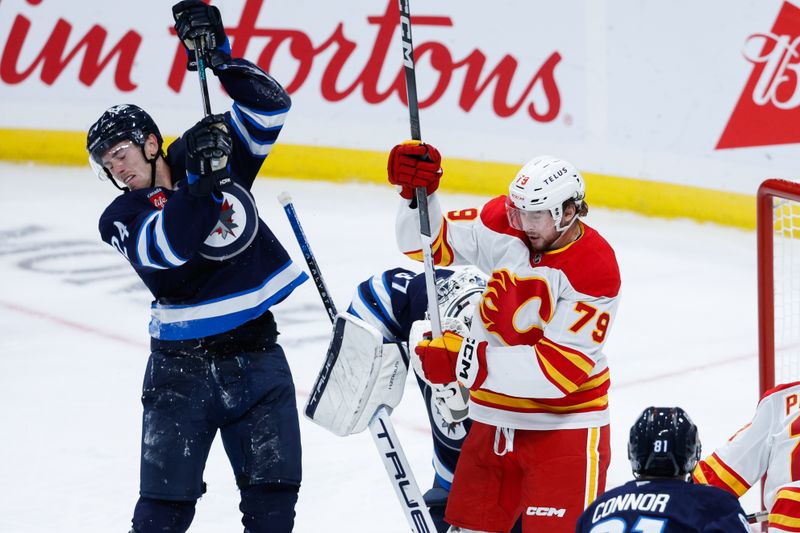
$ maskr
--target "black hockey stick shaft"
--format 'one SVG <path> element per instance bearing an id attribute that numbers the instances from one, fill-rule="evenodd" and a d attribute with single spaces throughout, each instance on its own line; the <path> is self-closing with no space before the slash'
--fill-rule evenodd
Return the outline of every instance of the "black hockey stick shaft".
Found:
<path id="1" fill-rule="evenodd" d="M 299 220 L 292 202 L 291 196 L 287 192 L 283 192 L 278 197 L 283 207 L 312 276 L 312 278 L 319 293 L 326 311 L 331 321 L 334 322 L 337 311 L 323 278 L 321 272 Z"/>
<path id="2" fill-rule="evenodd" d="M 399 0 L 400 18 L 400 32 L 402 44 L 404 73 L 407 96 L 411 135 L 412 140 L 421 141 L 421 132 L 415 70 L 410 7 L 409 0 Z M 441 336 L 441 324 L 435 287 L 435 272 L 430 243 L 432 235 L 427 198 L 427 192 L 425 187 L 416 187 L 415 195 L 420 221 L 420 231 L 429 243 L 423 242 L 423 259 L 428 300 L 428 309 L 432 324 L 432 333 L 436 336 Z"/>
<path id="3" fill-rule="evenodd" d="M 752 524 L 766 521 L 768 519 L 769 513 L 768 511 L 761 511 L 753 513 L 746 515 L 747 522 Z"/>
<path id="4" fill-rule="evenodd" d="M 201 91 L 201 95 L 205 117 L 211 115 L 211 111 L 206 72 L 206 66 L 205 62 L 206 52 L 204 37 L 200 36 L 194 39 L 196 63 L 198 75 Z"/>
<path id="5" fill-rule="evenodd" d="M 436 286 L 436 278 L 432 248 L 433 242 L 426 187 L 415 187 L 415 197 L 419 218 L 426 291 L 432 335 L 436 337 L 442 336 L 442 328 Z M 413 140 L 421 141 L 421 131 L 415 69 L 410 8 L 409 0 L 399 0 L 400 20 L 400 31 L 403 54 L 403 64 L 410 122 L 411 136 Z M 445 401 L 449 409 L 457 416 L 462 417 L 466 416 L 469 392 L 456 384 L 445 388 L 453 390 L 454 394 Z"/>
<path id="6" fill-rule="evenodd" d="M 413 140 L 421 140 L 421 132 L 417 91 L 416 85 L 413 43 L 411 29 L 411 18 L 409 0 L 399 0 L 400 12 L 400 30 L 403 52 L 403 62 L 407 94 L 408 106 L 410 122 L 411 136 Z"/>

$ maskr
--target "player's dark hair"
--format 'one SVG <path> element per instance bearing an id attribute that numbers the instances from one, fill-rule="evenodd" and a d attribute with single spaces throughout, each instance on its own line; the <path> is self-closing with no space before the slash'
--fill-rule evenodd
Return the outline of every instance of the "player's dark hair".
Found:
<path id="1" fill-rule="evenodd" d="M 582 201 L 580 206 L 578 206 L 574 199 L 569 199 L 564 201 L 562 205 L 562 213 L 565 212 L 568 205 L 573 205 L 576 209 L 576 216 L 580 217 L 584 217 L 588 215 L 589 207 L 585 200 Z"/>

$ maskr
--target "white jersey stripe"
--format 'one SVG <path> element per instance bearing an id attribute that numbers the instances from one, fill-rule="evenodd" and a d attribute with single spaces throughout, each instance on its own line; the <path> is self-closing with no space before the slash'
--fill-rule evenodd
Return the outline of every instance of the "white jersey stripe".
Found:
<path id="1" fill-rule="evenodd" d="M 154 302 L 151 312 L 153 322 L 160 324 L 170 324 L 186 322 L 201 319 L 219 317 L 252 308 L 257 306 L 281 290 L 303 274 L 302 270 L 290 261 L 280 270 L 275 273 L 261 285 L 249 291 L 205 302 L 189 305 L 160 305 Z"/>
<path id="2" fill-rule="evenodd" d="M 231 113 L 231 122 L 237 134 L 247 146 L 250 153 L 256 156 L 265 157 L 269 154 L 274 143 L 273 141 L 261 143 L 252 137 L 235 112 Z"/>
<path id="3" fill-rule="evenodd" d="M 138 254 L 140 264 L 145 267 L 160 269 L 165 269 L 168 268 L 155 262 L 151 257 L 150 253 L 148 236 L 150 227 L 160 213 L 160 211 L 156 211 L 147 217 L 140 227 L 137 237 L 137 256 Z"/>
<path id="4" fill-rule="evenodd" d="M 360 318 L 378 329 L 385 339 L 393 340 L 396 339 L 395 335 L 388 329 L 381 319 L 372 308 L 372 307 L 365 303 L 359 294 L 350 305 Z"/>
<path id="5" fill-rule="evenodd" d="M 279 110 L 272 113 L 260 112 L 236 103 L 233 104 L 234 115 L 238 115 L 237 110 L 241 112 L 245 117 L 259 129 L 263 130 L 279 128 L 283 126 L 289 110 L 283 109 Z"/>
<path id="6" fill-rule="evenodd" d="M 172 267 L 177 267 L 183 265 L 187 261 L 177 255 L 172 248 L 167 237 L 164 227 L 164 211 L 159 211 L 155 218 L 155 226 L 154 230 L 155 240 L 155 246 L 158 250 L 166 262 Z"/>
<path id="7" fill-rule="evenodd" d="M 391 302 L 391 295 L 384 282 L 383 275 L 377 275 L 372 277 L 369 283 L 370 287 L 373 292 L 377 302 L 386 317 L 391 321 L 393 325 L 400 329 L 400 326 L 396 318 L 393 313 Z"/>

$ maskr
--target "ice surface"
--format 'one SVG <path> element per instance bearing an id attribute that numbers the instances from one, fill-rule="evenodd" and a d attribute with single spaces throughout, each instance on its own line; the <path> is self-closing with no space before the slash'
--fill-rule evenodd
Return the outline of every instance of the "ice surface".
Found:
<path id="1" fill-rule="evenodd" d="M 2 164 L 0 168 L 0 381 L 0 532 L 17 533 L 56 531 L 62 533 L 127 531 L 138 488 L 141 383 L 148 352 L 147 322 L 150 298 L 121 256 L 98 239 L 97 219 L 117 190 L 93 177 L 91 170 Z M 616 486 L 631 478 L 626 452 L 627 431 L 639 412 L 648 405 L 681 405 L 697 422 L 707 454 L 750 419 L 757 400 L 757 357 L 755 233 L 684 221 L 666 221 L 593 208 L 587 221 L 607 238 L 617 252 L 623 281 L 621 306 L 606 346 L 611 368 L 612 457 L 608 486 Z M 375 273 L 397 265 L 420 269 L 397 251 L 394 239 L 395 192 L 389 187 L 261 179 L 254 188 L 260 212 L 299 264 L 306 266 L 276 195 L 285 190 L 289 192 L 337 306 L 345 308 L 357 283 Z M 408 531 L 368 432 L 345 438 L 335 437 L 302 418 L 304 480 L 297 508 L 296 531 Z M 330 326 L 313 284 L 308 281 L 274 311 L 298 390 L 298 404 L 303 405 L 323 358 Z M 240 531 L 237 488 L 219 440 L 212 449 L 205 475 L 209 490 L 198 505 L 192 533 Z M 415 383 L 409 378 L 406 395 L 392 418 L 423 492 L 432 480 L 431 447 L 423 406 Z M 485 198 L 445 194 L 442 200 L 446 210 L 479 205 Z M 758 508 L 757 488 L 742 499 L 748 512 Z"/>

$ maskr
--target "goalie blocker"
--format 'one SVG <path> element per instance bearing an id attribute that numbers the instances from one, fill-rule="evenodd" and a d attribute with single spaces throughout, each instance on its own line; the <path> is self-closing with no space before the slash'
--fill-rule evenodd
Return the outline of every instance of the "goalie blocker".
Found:
<path id="1" fill-rule="evenodd" d="M 364 431 L 378 408 L 384 405 L 389 412 L 400 403 L 403 394 L 408 367 L 408 357 L 403 346 L 397 343 L 384 344 L 383 336 L 375 327 L 348 313 L 339 313 L 335 317 L 331 342 L 324 362 L 305 407 L 305 415 L 317 424 L 340 436 L 346 436 Z"/>

